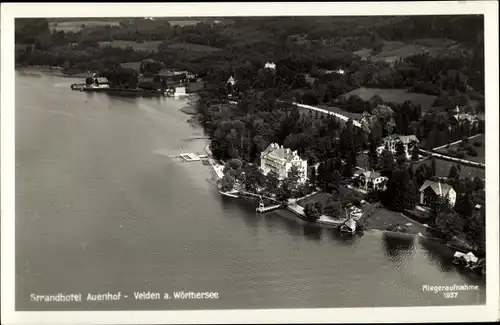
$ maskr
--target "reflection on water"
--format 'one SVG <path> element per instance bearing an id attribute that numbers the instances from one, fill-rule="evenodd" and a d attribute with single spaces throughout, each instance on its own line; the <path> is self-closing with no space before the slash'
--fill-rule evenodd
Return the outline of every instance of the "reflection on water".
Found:
<path id="1" fill-rule="evenodd" d="M 317 225 L 309 223 L 303 225 L 303 231 L 305 238 L 310 240 L 317 241 L 321 241 L 323 233 L 323 232 L 322 228 L 318 225 Z"/>
<path id="2" fill-rule="evenodd" d="M 395 258 L 401 258 L 404 256 L 410 255 L 413 253 L 415 237 L 411 235 L 384 232 L 382 236 L 382 242 L 383 248 L 388 257 Z"/>
<path id="3" fill-rule="evenodd" d="M 255 213 L 258 202 L 222 197 L 213 188 L 211 168 L 200 163 L 183 163 L 168 156 L 178 154 L 181 147 L 192 152 L 204 151 L 205 141 L 186 141 L 202 132 L 186 122 L 190 117 L 179 110 L 187 103 L 174 99 L 142 98 L 117 98 L 104 95 L 70 91 L 69 85 L 79 80 L 44 76 L 36 78 L 17 74 L 16 82 L 16 307 L 22 310 L 56 310 L 183 309 L 300 308 L 476 304 L 485 302 L 484 279 L 458 270 L 450 263 L 450 251 L 437 244 L 409 236 L 396 236 L 368 230 L 362 235 L 341 234 L 335 228 L 306 223 L 284 209 L 262 214 Z M 182 289 L 197 291 L 219 291 L 221 299 L 214 301 L 163 301 L 149 302 L 129 300 L 118 304 L 44 305 L 31 303 L 29 293 L 78 292 L 128 292 L 139 290 L 173 291 Z M 422 295 L 422 284 L 445 284 L 479 283 L 481 291 L 473 295 L 463 295 L 452 301 L 435 295 Z M 52 87 L 67 82 L 68 88 Z"/>

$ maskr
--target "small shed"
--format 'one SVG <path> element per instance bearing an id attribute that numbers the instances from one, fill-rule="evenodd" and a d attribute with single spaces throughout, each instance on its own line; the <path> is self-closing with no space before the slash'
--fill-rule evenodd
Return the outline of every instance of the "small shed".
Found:
<path id="1" fill-rule="evenodd" d="M 342 232 L 350 233 L 352 234 L 356 232 L 356 223 L 354 219 L 351 218 L 347 220 L 346 221 L 345 223 L 341 225 L 340 230 Z"/>

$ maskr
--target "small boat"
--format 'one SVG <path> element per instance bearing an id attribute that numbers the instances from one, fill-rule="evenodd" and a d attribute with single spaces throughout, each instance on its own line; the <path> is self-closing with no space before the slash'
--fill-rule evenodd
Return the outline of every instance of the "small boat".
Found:
<path id="1" fill-rule="evenodd" d="M 351 215 L 351 211 L 350 211 L 346 209 L 345 212 L 346 217 L 346 221 L 339 226 L 339 231 L 343 233 L 354 234 L 356 233 L 357 229 L 357 223 L 354 217 Z"/>
<path id="2" fill-rule="evenodd" d="M 464 260 L 464 258 L 465 254 L 457 251 L 454 255 L 452 259 L 452 261 L 454 264 L 459 265 L 463 264 Z"/>
<path id="3" fill-rule="evenodd" d="M 456 251 L 452 259 L 452 262 L 457 265 L 467 268 L 471 270 L 480 270 L 483 265 L 484 261 L 482 260 L 480 261 L 478 257 L 477 257 L 471 252 L 465 254 L 465 253 L 460 252 Z"/>
<path id="4" fill-rule="evenodd" d="M 234 193 L 238 193 L 237 191 L 227 192 L 219 191 L 219 192 L 221 195 L 233 198 L 239 198 L 239 196 Z"/>

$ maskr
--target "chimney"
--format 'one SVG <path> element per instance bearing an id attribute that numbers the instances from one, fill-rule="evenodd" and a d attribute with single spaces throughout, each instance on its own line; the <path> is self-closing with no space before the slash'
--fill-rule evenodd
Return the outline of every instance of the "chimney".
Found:
<path id="1" fill-rule="evenodd" d="M 438 182 L 439 190 L 439 195 L 443 196 L 442 195 L 442 189 L 441 182 Z"/>

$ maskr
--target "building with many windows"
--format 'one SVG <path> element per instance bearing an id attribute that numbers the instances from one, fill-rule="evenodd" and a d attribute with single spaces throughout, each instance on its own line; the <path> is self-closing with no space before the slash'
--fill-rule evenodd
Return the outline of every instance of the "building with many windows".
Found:
<path id="1" fill-rule="evenodd" d="M 407 156 L 410 157 L 414 148 L 418 145 L 419 141 L 415 135 L 390 135 L 384 139 L 383 145 L 377 149 L 379 155 L 384 151 L 386 147 L 395 155 L 398 143 L 402 143 Z"/>
<path id="2" fill-rule="evenodd" d="M 281 180 L 285 179 L 293 166 L 297 167 L 300 174 L 300 182 L 303 183 L 307 181 L 307 160 L 301 159 L 297 152 L 274 143 L 271 143 L 261 154 L 261 169 L 264 174 L 272 172 Z"/>

